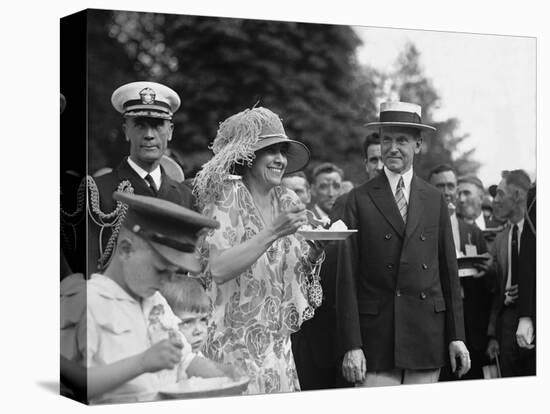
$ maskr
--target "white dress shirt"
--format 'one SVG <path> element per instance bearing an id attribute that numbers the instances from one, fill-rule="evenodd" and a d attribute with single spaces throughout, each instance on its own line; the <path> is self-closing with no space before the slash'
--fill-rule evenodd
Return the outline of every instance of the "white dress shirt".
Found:
<path id="1" fill-rule="evenodd" d="M 453 236 L 453 240 L 455 245 L 455 249 L 457 253 L 457 257 L 459 255 L 458 254 L 461 250 L 460 239 L 460 235 L 458 219 L 455 212 L 450 217 L 451 224 Z"/>
<path id="2" fill-rule="evenodd" d="M 127 159 L 128 163 L 133 170 L 143 179 L 145 180 L 145 178 L 148 174 L 151 175 L 156 186 L 156 190 L 160 189 L 161 183 L 161 172 L 160 165 L 158 165 L 156 169 L 151 172 L 147 172 L 147 171 L 143 169 L 128 157 Z"/>
<path id="3" fill-rule="evenodd" d="M 481 213 L 475 220 L 474 222 L 478 227 L 481 230 L 485 230 L 486 228 L 485 219 L 483 213 Z"/>
<path id="4" fill-rule="evenodd" d="M 386 167 L 384 165 L 384 171 L 389 182 L 393 195 L 395 196 L 400 177 L 403 177 L 404 187 L 403 191 L 405 199 L 409 205 L 410 188 L 413 175 L 413 169 L 411 168 L 403 174 L 398 174 L 391 171 Z"/>
<path id="5" fill-rule="evenodd" d="M 507 277 L 506 288 L 511 288 L 511 277 L 512 273 L 511 262 L 512 236 L 514 223 L 510 223 L 510 230 L 508 235 L 507 266 Z M 521 235 L 523 230 L 524 222 L 523 218 L 516 224 L 518 227 L 517 235 L 518 249 L 518 257 L 520 250 L 520 243 Z"/>

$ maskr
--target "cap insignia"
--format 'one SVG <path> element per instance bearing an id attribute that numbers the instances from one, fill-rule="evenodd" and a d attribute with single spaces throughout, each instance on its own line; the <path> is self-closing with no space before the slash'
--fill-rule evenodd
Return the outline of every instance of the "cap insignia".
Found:
<path id="1" fill-rule="evenodd" d="M 155 100 L 156 95 L 153 89 L 147 87 L 140 91 L 139 95 L 140 95 L 141 100 L 142 104 L 153 104 Z"/>

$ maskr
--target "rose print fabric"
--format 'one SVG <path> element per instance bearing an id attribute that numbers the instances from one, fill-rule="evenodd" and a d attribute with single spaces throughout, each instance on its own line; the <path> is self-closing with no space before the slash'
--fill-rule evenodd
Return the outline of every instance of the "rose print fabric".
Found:
<path id="1" fill-rule="evenodd" d="M 313 316 L 313 308 L 308 304 L 305 272 L 308 268 L 306 263 L 307 243 L 295 235 L 279 238 L 246 272 L 223 284 L 215 284 L 210 275 L 207 262 L 211 249 L 223 250 L 246 241 L 264 228 L 264 223 L 253 201 L 251 194 L 239 178 L 225 183 L 222 196 L 216 204 L 207 206 L 203 213 L 219 221 L 221 225 L 219 229 L 212 230 L 203 237 L 199 250 L 205 270 L 204 281 L 214 307 L 205 348 L 205 356 L 219 362 L 233 364 L 243 370 L 251 379 L 248 389 L 248 394 L 295 391 L 300 389 L 291 349 L 290 334 L 298 330 L 303 322 Z M 283 187 L 275 187 L 270 193 L 273 217 L 299 202 L 296 195 Z"/>

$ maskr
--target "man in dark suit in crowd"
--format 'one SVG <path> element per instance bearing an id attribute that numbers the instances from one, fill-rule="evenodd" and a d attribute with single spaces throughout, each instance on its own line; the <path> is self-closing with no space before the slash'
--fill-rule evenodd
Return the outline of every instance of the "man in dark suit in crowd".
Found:
<path id="1" fill-rule="evenodd" d="M 437 382 L 441 368 L 449 361 L 460 377 L 470 369 L 469 353 L 464 343 L 465 335 L 456 256 L 447 205 L 442 194 L 413 173 L 413 158 L 421 151 L 422 139 L 421 132 L 434 131 L 433 127 L 423 124 L 421 118 L 421 109 L 418 105 L 400 102 L 386 102 L 381 105 L 380 122 L 367 123 L 367 128 L 379 130 L 385 172 L 350 192 L 344 209 L 343 218 L 349 229 L 358 229 L 358 233 L 339 243 L 337 273 L 337 315 L 339 348 L 343 355 L 342 372 L 348 381 L 364 386 L 381 386 L 386 385 Z"/>
<path id="2" fill-rule="evenodd" d="M 337 359 L 336 344 L 336 321 L 335 300 L 336 266 L 337 254 L 335 242 L 328 242 L 325 246 L 326 257 L 320 272 L 321 284 L 323 291 L 323 301 L 321 306 L 316 309 L 314 317 L 303 323 L 300 330 L 291 336 L 293 352 L 300 384 L 302 390 L 326 389 L 349 386 L 341 376 Z M 315 218 L 320 219 L 327 217 L 336 221 L 331 211 L 341 189 L 343 174 L 342 170 L 334 164 L 324 163 L 315 168 L 312 173 L 312 192 L 314 196 L 313 202 L 306 207 L 315 214 Z"/>
<path id="3" fill-rule="evenodd" d="M 134 82 L 122 86 L 113 93 L 111 101 L 115 109 L 123 115 L 124 119 L 122 126 L 126 139 L 130 144 L 130 154 L 111 172 L 96 178 L 88 177 L 89 203 L 88 270 L 89 274 L 105 268 L 109 262 L 112 251 L 116 244 L 117 235 L 125 210 L 123 203 L 113 201 L 112 194 L 117 190 L 161 198 L 192 209 L 194 204 L 191 188 L 168 177 L 160 164 L 161 159 L 172 137 L 174 126 L 171 120 L 174 112 L 180 107 L 180 98 L 174 91 L 164 85 L 152 82 Z"/>
<path id="4" fill-rule="evenodd" d="M 302 203 L 306 206 L 310 205 L 311 199 L 311 190 L 309 182 L 306 175 L 303 171 L 297 171 L 297 172 L 284 176 L 282 180 L 282 185 L 294 191 Z"/>
<path id="5" fill-rule="evenodd" d="M 519 347 L 516 338 L 516 333 L 520 315 L 518 307 L 518 303 L 522 293 L 518 288 L 518 284 L 520 276 L 520 258 L 522 250 L 529 247 L 521 244 L 522 235 L 526 228 L 525 218 L 527 193 L 530 187 L 530 179 L 524 171 L 520 170 L 503 171 L 494 202 L 494 210 L 497 217 L 508 220 L 509 224 L 506 229 L 497 235 L 491 251 L 495 259 L 496 277 L 496 288 L 492 300 L 490 319 L 487 333 L 489 338 L 487 353 L 492 358 L 500 354 L 500 361 L 501 373 L 503 377 L 533 375 L 529 368 L 533 368 L 534 350 Z M 531 291 L 527 290 L 526 295 L 532 298 Z"/>
<path id="6" fill-rule="evenodd" d="M 485 353 L 487 345 L 487 339 L 486 335 L 490 311 L 492 279 L 487 273 L 489 269 L 489 263 L 476 263 L 477 274 L 460 278 L 463 303 L 464 320 L 466 337 L 466 344 L 471 354 L 471 370 L 461 379 L 483 379 L 483 372 L 482 367 L 488 362 Z M 476 225 L 468 223 L 456 216 L 457 175 L 451 166 L 444 164 L 436 167 L 430 172 L 429 182 L 442 192 L 448 205 L 455 248 L 458 254 L 467 255 L 479 255 L 487 253 L 487 247 L 481 231 Z M 439 381 L 445 381 L 455 379 L 447 365 L 442 370 Z"/>
<path id="7" fill-rule="evenodd" d="M 520 293 L 518 303 L 519 324 L 516 333 L 517 344 L 520 348 L 529 349 L 533 349 L 533 356 L 529 361 L 531 365 L 526 367 L 529 375 L 536 375 L 536 354 L 534 340 L 535 336 L 536 314 L 536 186 L 532 186 L 527 195 L 527 212 L 525 218 L 525 223 L 520 242 L 521 247 L 519 258 L 519 274 L 518 287 Z"/>
<path id="8" fill-rule="evenodd" d="M 367 176 L 367 180 L 371 179 L 382 173 L 383 169 L 383 164 L 381 152 L 380 138 L 378 133 L 375 132 L 368 135 L 365 139 L 363 145 L 363 152 L 365 163 L 365 168 Z"/>

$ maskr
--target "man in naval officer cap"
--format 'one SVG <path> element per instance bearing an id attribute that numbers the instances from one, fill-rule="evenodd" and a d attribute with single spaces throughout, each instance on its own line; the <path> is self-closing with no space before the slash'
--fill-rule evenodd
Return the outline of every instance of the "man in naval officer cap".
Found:
<path id="1" fill-rule="evenodd" d="M 180 105 L 180 99 L 176 92 L 164 85 L 154 82 L 140 81 L 126 84 L 115 90 L 111 98 L 112 106 L 123 115 L 122 129 L 130 147 L 129 155 L 110 173 L 93 179 L 88 176 L 89 200 L 89 228 L 88 267 L 87 274 L 103 269 L 107 265 L 116 242 L 122 211 L 122 204 L 113 200 L 112 195 L 114 191 L 132 192 L 139 195 L 145 195 L 160 198 L 190 208 L 195 207 L 191 189 L 184 184 L 175 181 L 168 176 L 160 163 L 169 141 L 172 139 L 174 127 L 172 120 L 173 115 Z"/>

